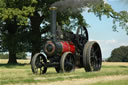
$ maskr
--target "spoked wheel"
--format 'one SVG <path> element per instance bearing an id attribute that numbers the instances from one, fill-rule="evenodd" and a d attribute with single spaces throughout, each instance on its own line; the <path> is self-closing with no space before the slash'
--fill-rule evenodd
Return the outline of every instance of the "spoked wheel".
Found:
<path id="1" fill-rule="evenodd" d="M 82 50 L 84 46 L 84 45 L 88 40 L 88 32 L 86 28 L 87 27 L 81 26 L 79 26 L 76 33 L 76 38 L 78 45 Z"/>
<path id="2" fill-rule="evenodd" d="M 47 67 L 45 67 L 46 62 L 47 64 L 47 59 L 46 58 L 43 54 L 39 53 L 38 53 L 34 55 L 32 59 L 31 66 L 32 72 L 36 74 L 45 74 L 47 70 Z"/>
<path id="3" fill-rule="evenodd" d="M 101 69 L 102 61 L 102 56 L 100 47 L 98 43 L 94 41 L 90 41 L 92 42 L 87 42 L 84 47 L 83 54 L 83 63 L 84 67 L 87 72 L 95 71 L 99 71 Z"/>
<path id="4" fill-rule="evenodd" d="M 67 52 L 63 54 L 61 58 L 60 65 L 60 69 L 61 67 L 62 72 L 71 72 L 75 70 L 75 61 L 74 57 L 71 52 Z"/>

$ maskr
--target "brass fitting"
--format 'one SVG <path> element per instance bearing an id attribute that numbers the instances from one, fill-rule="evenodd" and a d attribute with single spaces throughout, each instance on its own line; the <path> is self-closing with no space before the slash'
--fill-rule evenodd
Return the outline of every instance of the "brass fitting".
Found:
<path id="1" fill-rule="evenodd" d="M 50 10 L 57 10 L 57 7 L 53 6 L 48 9 Z"/>

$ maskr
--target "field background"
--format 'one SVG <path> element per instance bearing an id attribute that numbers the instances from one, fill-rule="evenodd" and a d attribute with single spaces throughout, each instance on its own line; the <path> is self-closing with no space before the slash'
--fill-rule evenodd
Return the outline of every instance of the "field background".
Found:
<path id="1" fill-rule="evenodd" d="M 32 73 L 30 64 L 28 63 L 31 61 L 27 60 L 18 60 L 19 65 L 8 65 L 6 64 L 8 60 L 2 59 L 0 59 L 0 85 L 128 85 L 128 63 L 111 62 L 103 62 L 103 65 L 101 71 L 97 72 L 85 72 L 83 68 L 79 69 L 76 69 L 75 72 L 67 73 L 56 73 L 55 69 L 53 68 L 48 68 L 48 70 L 46 74 L 44 75 L 36 75 Z"/>

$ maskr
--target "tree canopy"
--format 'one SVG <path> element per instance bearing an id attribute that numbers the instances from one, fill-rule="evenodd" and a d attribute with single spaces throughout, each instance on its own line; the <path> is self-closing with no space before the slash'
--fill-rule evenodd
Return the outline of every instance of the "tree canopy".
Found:
<path id="1" fill-rule="evenodd" d="M 111 62 L 128 62 L 128 46 L 120 46 L 122 47 L 116 48 L 114 49 L 111 54 L 110 58 L 108 58 L 108 61 Z"/>

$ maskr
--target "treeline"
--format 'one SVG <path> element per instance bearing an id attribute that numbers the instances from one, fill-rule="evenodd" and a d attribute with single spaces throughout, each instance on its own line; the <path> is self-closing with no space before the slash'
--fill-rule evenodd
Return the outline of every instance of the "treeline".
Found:
<path id="1" fill-rule="evenodd" d="M 120 46 L 120 47 L 113 50 L 111 54 L 110 59 L 109 57 L 107 61 L 110 62 L 128 62 L 128 46 Z"/>
<path id="2" fill-rule="evenodd" d="M 27 59 L 27 54 L 24 52 L 19 52 L 21 53 L 17 53 L 16 58 L 17 59 Z M 9 58 L 9 54 L 7 53 L 1 53 L 0 55 L 0 59 L 8 59 Z"/>
<path id="3" fill-rule="evenodd" d="M 0 55 L 0 59 L 8 59 L 9 57 L 9 55 L 7 54 L 1 53 Z"/>

